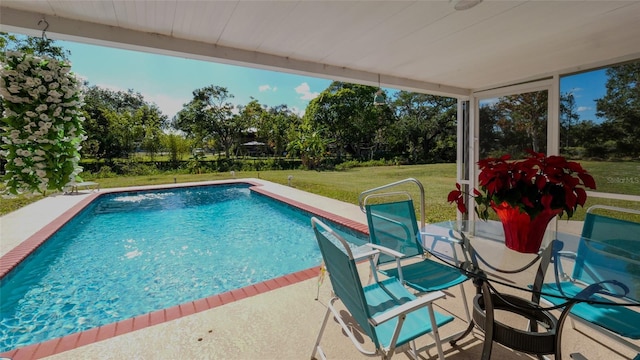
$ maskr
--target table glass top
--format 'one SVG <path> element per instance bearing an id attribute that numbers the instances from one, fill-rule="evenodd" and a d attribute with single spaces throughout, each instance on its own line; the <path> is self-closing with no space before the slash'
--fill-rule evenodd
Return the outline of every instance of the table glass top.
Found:
<path id="1" fill-rule="evenodd" d="M 570 283 L 574 292 L 548 292 L 567 300 L 576 299 L 584 300 L 585 293 L 579 294 L 580 290 L 594 284 L 593 289 L 599 288 L 598 297 L 589 296 L 589 301 L 597 303 L 611 301 L 627 305 L 638 305 L 637 299 L 640 299 L 640 233 L 637 241 L 618 239 L 613 235 L 608 239 L 593 240 L 582 236 L 552 230 L 548 230 L 543 241 L 540 254 L 527 254 L 514 251 L 504 246 L 504 237 L 501 223 L 494 221 L 449 221 L 427 225 L 421 230 L 423 246 L 426 251 L 451 266 L 456 266 L 471 275 L 485 279 L 497 286 L 508 287 L 531 292 L 538 271 L 541 258 L 552 259 L 546 268 L 544 287 L 539 291 L 545 295 L 545 289 L 568 288 L 563 285 Z"/>

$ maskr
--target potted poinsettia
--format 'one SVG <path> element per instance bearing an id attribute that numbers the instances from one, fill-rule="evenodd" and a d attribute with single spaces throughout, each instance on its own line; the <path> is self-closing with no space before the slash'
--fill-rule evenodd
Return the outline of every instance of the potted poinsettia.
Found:
<path id="1" fill-rule="evenodd" d="M 489 215 L 489 209 L 493 209 L 503 224 L 506 244 L 511 249 L 522 252 L 534 253 L 538 251 L 548 223 L 554 216 L 566 214 L 567 218 L 571 218 L 578 206 L 584 206 L 587 198 L 586 188 L 595 189 L 596 185 L 594 179 L 579 163 L 567 160 L 561 156 L 547 156 L 542 153 L 528 151 L 529 155 L 524 160 L 512 161 L 508 154 L 498 158 L 486 158 L 478 162 L 480 172 L 478 178 L 479 190 L 474 189 L 475 210 L 480 219 L 487 220 Z M 465 196 L 459 184 L 455 184 L 457 188 L 448 194 L 448 201 L 457 203 L 458 210 L 464 213 L 468 212 L 464 200 Z"/>

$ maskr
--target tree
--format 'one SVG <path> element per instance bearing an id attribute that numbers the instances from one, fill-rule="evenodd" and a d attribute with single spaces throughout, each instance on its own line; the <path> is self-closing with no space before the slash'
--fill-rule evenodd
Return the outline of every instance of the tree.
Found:
<path id="1" fill-rule="evenodd" d="M 225 87 L 211 85 L 206 87 L 193 91 L 193 98 L 189 103 L 185 104 L 184 108 L 177 113 L 173 123 L 174 128 L 183 131 L 198 143 L 203 143 L 209 140 L 213 140 L 222 147 L 226 157 L 229 158 L 233 146 L 241 137 L 242 132 L 247 129 L 247 125 L 242 116 L 232 114 L 235 106 L 228 101 L 233 97 Z"/>
<path id="2" fill-rule="evenodd" d="M 527 149 L 531 149 L 536 152 L 546 152 L 547 101 L 548 95 L 546 91 L 530 92 L 500 97 L 496 105 L 496 109 L 500 111 L 501 115 L 498 125 L 504 133 L 505 139 L 509 139 L 508 150 L 515 158 L 524 154 L 523 150 Z"/>
<path id="3" fill-rule="evenodd" d="M 412 163 L 429 162 L 455 161 L 456 153 L 456 136 L 457 128 L 456 124 L 457 104 L 456 99 L 411 92 L 400 91 L 396 96 L 392 104 L 395 110 L 396 122 L 392 124 L 388 132 L 392 134 L 394 139 L 393 143 L 395 151 L 407 154 Z"/>
<path id="4" fill-rule="evenodd" d="M 288 140 L 288 135 L 291 131 L 299 128 L 301 124 L 301 118 L 285 105 L 281 105 L 268 109 L 261 114 L 257 128 L 258 139 L 266 143 L 272 150 L 276 156 L 282 156 L 287 146 Z"/>
<path id="5" fill-rule="evenodd" d="M 606 74 L 608 78 L 606 85 L 607 92 L 603 98 L 596 100 L 597 116 L 606 118 L 605 123 L 609 128 L 610 139 L 615 141 L 618 155 L 638 156 L 640 152 L 640 109 L 640 62 L 635 62 L 612 67 L 607 69 Z"/>
<path id="6" fill-rule="evenodd" d="M 561 145 L 567 147 L 574 146 L 574 140 L 572 137 L 572 130 L 575 125 L 580 120 L 580 116 L 576 111 L 576 106 L 574 94 L 570 92 L 560 96 L 560 132 Z"/>
<path id="7" fill-rule="evenodd" d="M 85 104 L 84 109 L 86 116 L 85 126 L 88 136 L 85 148 L 85 155 L 110 159 L 118 157 L 125 157 L 138 148 L 146 150 L 153 156 L 158 150 L 158 140 L 163 130 L 167 128 L 168 119 L 155 104 L 146 102 L 141 93 L 136 93 L 132 90 L 125 91 L 113 91 L 95 86 L 91 86 L 85 89 Z"/>
<path id="8" fill-rule="evenodd" d="M 162 133 L 159 139 L 161 146 L 169 152 L 170 161 L 175 162 L 183 159 L 185 155 L 189 153 L 189 150 L 192 145 L 189 141 L 182 136 L 175 134 L 168 134 Z"/>
<path id="9" fill-rule="evenodd" d="M 299 156 L 302 162 L 302 165 L 308 169 L 320 169 L 326 158 L 328 145 L 330 145 L 330 140 L 325 136 L 322 133 L 324 129 L 314 129 L 308 124 L 302 124 L 300 128 L 292 133 L 291 141 L 289 143 L 287 147 L 288 157 Z"/>
<path id="10" fill-rule="evenodd" d="M 68 61 L 68 56 L 70 55 L 70 51 L 56 45 L 54 40 L 40 37 L 34 37 L 11 34 L 0 32 L 0 60 L 4 60 L 5 53 L 9 51 L 14 51 L 34 55 L 40 57 L 47 56 L 59 60 Z"/>
<path id="11" fill-rule="evenodd" d="M 391 110 L 386 106 L 375 106 L 373 102 L 374 94 L 378 89 L 374 87 L 340 82 L 334 82 L 308 105 L 303 121 L 312 128 L 321 128 L 325 131 L 323 135 L 332 140 L 335 146 L 334 150 L 339 158 L 345 152 L 361 159 L 369 157 L 371 149 L 375 147 L 375 138 L 378 130 L 384 128 L 391 122 L 392 116 Z"/>
<path id="12" fill-rule="evenodd" d="M 480 158 L 493 157 L 500 157 L 503 153 L 503 147 L 506 142 L 503 131 L 498 125 L 498 123 L 501 117 L 501 114 L 494 103 L 482 104 L 479 108 L 479 154 Z"/>

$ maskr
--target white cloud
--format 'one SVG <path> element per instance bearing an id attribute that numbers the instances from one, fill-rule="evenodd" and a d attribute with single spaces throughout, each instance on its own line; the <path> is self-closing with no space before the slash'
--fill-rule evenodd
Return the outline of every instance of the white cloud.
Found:
<path id="1" fill-rule="evenodd" d="M 584 106 L 579 106 L 576 110 L 577 112 L 581 112 L 590 111 L 594 109 L 592 107 Z"/>
<path id="2" fill-rule="evenodd" d="M 584 96 L 580 93 L 585 90 L 584 89 L 579 87 L 574 87 L 576 88 L 572 88 L 569 92 L 569 94 L 573 94 L 574 98 L 580 98 Z"/>
<path id="3" fill-rule="evenodd" d="M 267 84 L 259 86 L 259 91 L 262 92 L 270 91 L 274 92 L 277 91 L 277 87 L 271 87 L 270 85 Z"/>
<path id="4" fill-rule="evenodd" d="M 305 82 L 304 82 L 295 88 L 295 92 L 301 95 L 300 99 L 305 100 L 312 100 L 318 96 L 319 96 L 319 92 L 311 92 L 309 85 Z"/>

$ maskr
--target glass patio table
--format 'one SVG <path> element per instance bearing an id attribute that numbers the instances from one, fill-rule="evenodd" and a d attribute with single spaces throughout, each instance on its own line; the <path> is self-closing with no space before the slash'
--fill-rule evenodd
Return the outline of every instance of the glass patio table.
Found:
<path id="1" fill-rule="evenodd" d="M 539 252 L 535 254 L 520 253 L 505 247 L 502 223 L 495 221 L 448 221 L 428 225 L 421 229 L 423 247 L 428 254 L 461 271 L 472 278 L 476 291 L 473 301 L 473 319 L 466 332 L 456 339 L 451 341 L 452 345 L 469 334 L 476 325 L 485 332 L 482 359 L 489 359 L 494 341 L 515 350 L 540 356 L 553 353 L 556 359 L 561 359 L 561 336 L 563 324 L 575 304 L 583 302 L 591 304 L 611 306 L 639 306 L 640 290 L 640 248 L 635 244 L 597 241 L 580 236 L 556 231 L 547 231 Z M 563 291 L 563 285 L 578 279 L 578 291 Z M 543 305 L 552 302 L 540 302 L 541 298 L 553 298 L 556 305 Z M 558 317 L 551 313 L 555 308 L 561 311 Z M 520 328 L 514 325 L 519 318 Z M 455 242 L 443 241 L 444 237 Z M 522 318 L 527 325 L 522 326 Z M 588 276 L 579 275 L 588 272 Z"/>

